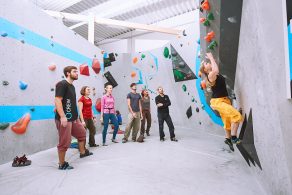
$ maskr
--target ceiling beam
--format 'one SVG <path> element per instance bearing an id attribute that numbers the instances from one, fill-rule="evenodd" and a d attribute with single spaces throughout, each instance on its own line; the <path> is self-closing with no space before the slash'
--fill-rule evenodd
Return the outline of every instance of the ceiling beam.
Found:
<path id="1" fill-rule="evenodd" d="M 169 34 L 178 35 L 182 32 L 179 30 L 172 28 L 167 28 L 150 25 L 143 24 L 117 20 L 102 18 L 94 17 L 94 21 L 99 24 L 107 25 L 112 26 L 118 26 L 136 29 L 146 30 L 148 31 L 164 33 Z M 92 20 L 92 16 L 88 16 L 77 14 L 64 13 L 62 12 L 50 11 L 46 10 L 45 12 L 50 15 L 54 17 L 56 17 L 70 20 L 84 22 L 88 22 Z"/>

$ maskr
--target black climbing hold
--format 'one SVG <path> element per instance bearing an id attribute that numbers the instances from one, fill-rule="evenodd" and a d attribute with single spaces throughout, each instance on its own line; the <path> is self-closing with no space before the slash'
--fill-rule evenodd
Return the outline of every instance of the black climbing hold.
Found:
<path id="1" fill-rule="evenodd" d="M 187 36 L 185 32 L 185 30 L 183 30 L 183 36 Z"/>
<path id="2" fill-rule="evenodd" d="M 51 39 L 53 39 L 53 36 L 51 34 Z"/>
<path id="3" fill-rule="evenodd" d="M 66 78 L 63 76 L 61 76 L 61 78 Z"/>
<path id="4" fill-rule="evenodd" d="M 22 41 L 20 42 L 24 44 L 26 42 L 24 40 L 20 40 Z"/>
<path id="5" fill-rule="evenodd" d="M 192 115 L 192 110 L 191 106 L 187 109 L 186 114 L 189 119 Z"/>
<path id="6" fill-rule="evenodd" d="M 183 47 L 183 44 L 180 44 L 181 47 Z"/>
<path id="7" fill-rule="evenodd" d="M 0 130 L 5 130 L 8 126 L 9 128 L 9 123 L 0 123 Z"/>
<path id="8" fill-rule="evenodd" d="M 51 88 L 51 91 L 54 91 L 54 88 Z"/>
<path id="9" fill-rule="evenodd" d="M 199 108 L 197 106 L 196 111 L 197 112 L 199 112 Z"/>
<path id="10" fill-rule="evenodd" d="M 96 57 L 96 54 L 93 56 Z"/>
<path id="11" fill-rule="evenodd" d="M 30 108 L 30 111 L 33 112 L 35 111 L 35 108 Z"/>
<path id="12" fill-rule="evenodd" d="M 190 95 L 189 91 L 188 94 L 189 95 Z"/>
<path id="13" fill-rule="evenodd" d="M 203 123 L 199 122 L 199 126 L 200 125 Z"/>
<path id="14" fill-rule="evenodd" d="M 7 81 L 2 81 L 2 84 L 5 86 L 9 85 L 9 82 Z"/>

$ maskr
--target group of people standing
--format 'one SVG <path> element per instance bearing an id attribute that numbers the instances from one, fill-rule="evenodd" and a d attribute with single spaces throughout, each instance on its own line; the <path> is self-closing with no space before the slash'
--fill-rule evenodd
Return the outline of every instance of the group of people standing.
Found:
<path id="1" fill-rule="evenodd" d="M 93 116 L 92 101 L 90 98 L 90 88 L 87 86 L 82 87 L 80 92 L 81 96 L 78 100 L 78 107 L 77 107 L 75 87 L 74 88 L 73 82 L 78 79 L 78 71 L 76 66 L 68 66 L 64 68 L 64 74 L 66 79 L 61 81 L 56 84 L 55 103 L 56 108 L 55 121 L 59 136 L 58 152 L 59 162 L 59 169 L 64 170 L 73 169 L 65 159 L 66 152 L 71 143 L 71 136 L 75 137 L 78 141 L 78 146 L 80 153 L 80 159 L 94 154 L 86 148 L 86 128 L 89 129 L 89 147 L 96 147 L 100 146 L 95 141 L 96 128 L 95 123 L 97 122 L 96 117 Z M 123 143 L 127 142 L 132 130 L 132 141 L 136 142 L 138 133 L 140 129 L 140 136 L 144 136 L 146 130 L 146 136 L 150 136 L 151 120 L 150 98 L 147 90 L 142 91 L 141 95 L 137 93 L 137 87 L 135 83 L 130 84 L 131 92 L 127 95 L 128 115 L 128 121 L 122 141 Z M 120 114 L 117 118 L 115 107 L 115 99 L 112 94 L 113 86 L 110 84 L 106 84 L 105 89 L 105 93 L 101 99 L 101 107 L 100 120 L 104 126 L 102 133 L 102 145 L 107 146 L 106 141 L 107 131 L 110 120 L 114 127 L 113 136 L 111 140 L 114 143 L 120 143 L 115 139 L 119 128 Z M 169 128 L 171 141 L 178 141 L 175 137 L 173 124 L 169 112 L 168 108 L 171 104 L 169 97 L 164 94 L 162 86 L 157 89 L 159 94 L 155 99 L 158 115 L 160 140 L 165 141 L 165 135 L 163 129 L 163 123 L 166 122 Z M 145 124 L 147 121 L 147 126 L 145 131 Z"/>
<path id="2" fill-rule="evenodd" d="M 73 81 L 78 79 L 78 69 L 74 66 L 68 66 L 64 68 L 65 80 L 61 81 L 56 84 L 56 89 L 55 100 L 56 110 L 55 121 L 59 136 L 58 152 L 59 160 L 59 169 L 64 170 L 69 169 L 73 169 L 65 159 L 65 154 L 71 143 L 71 135 L 78 140 L 80 155 L 80 159 L 94 154 L 85 147 L 86 143 L 86 132 L 85 128 L 89 128 L 89 147 L 95 147 L 99 146 L 95 142 L 95 137 L 96 129 L 94 124 L 97 122 L 92 110 L 92 102 L 89 97 L 91 89 L 87 86 L 82 87 L 81 92 L 82 97 L 78 100 L 79 116 L 77 106 L 75 89 Z M 219 68 L 212 54 L 207 52 L 206 59 L 202 61 L 200 71 L 202 78 L 212 90 L 212 97 L 209 105 L 214 109 L 218 111 L 223 121 L 226 134 L 226 138 L 224 142 L 234 151 L 233 144 L 239 144 L 240 140 L 237 136 L 237 132 L 239 124 L 242 120 L 242 115 L 232 106 L 228 96 L 225 79 L 219 72 Z M 140 129 L 140 136 L 144 136 L 145 132 L 148 137 L 150 135 L 151 121 L 151 113 L 150 98 L 147 90 L 143 90 L 140 96 L 137 92 L 137 87 L 135 83 L 130 84 L 131 92 L 127 94 L 128 117 L 128 121 L 122 142 L 127 143 L 132 130 L 132 141 L 136 142 L 138 133 Z M 111 140 L 114 143 L 118 143 L 116 137 L 119 127 L 119 123 L 115 113 L 115 99 L 112 94 L 113 87 L 109 83 L 105 87 L 105 93 L 101 100 L 101 110 L 100 119 L 104 126 L 102 134 L 102 145 L 107 147 L 106 140 L 107 130 L 110 120 L 114 127 L 113 136 Z M 165 141 L 164 126 L 164 121 L 168 125 L 170 134 L 171 141 L 178 141 L 175 136 L 173 123 L 169 113 L 169 107 L 171 104 L 169 97 L 165 95 L 162 87 L 157 87 L 158 94 L 155 99 L 155 103 L 157 107 L 157 113 L 158 117 L 160 141 Z M 147 122 L 147 126 L 145 131 L 145 122 Z"/>

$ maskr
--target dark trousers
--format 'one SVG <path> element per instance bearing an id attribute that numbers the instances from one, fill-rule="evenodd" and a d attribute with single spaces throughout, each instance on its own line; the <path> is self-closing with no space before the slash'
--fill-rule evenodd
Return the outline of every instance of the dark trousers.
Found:
<path id="1" fill-rule="evenodd" d="M 144 136 L 145 130 L 145 122 L 147 121 L 146 133 L 149 133 L 151 125 L 151 114 L 149 110 L 143 110 L 142 112 L 143 118 L 141 123 L 141 127 L 140 134 Z"/>
<path id="2" fill-rule="evenodd" d="M 174 138 L 175 137 L 174 130 L 174 126 L 171 118 L 169 114 L 170 113 L 158 113 L 159 130 L 160 138 L 164 138 L 165 136 L 163 128 L 164 128 L 164 121 L 165 121 L 169 129 L 170 134 L 170 138 Z"/>
<path id="3" fill-rule="evenodd" d="M 87 129 L 89 129 L 89 145 L 94 145 L 95 143 L 95 138 L 96 130 L 93 119 L 84 119 L 86 126 Z"/>

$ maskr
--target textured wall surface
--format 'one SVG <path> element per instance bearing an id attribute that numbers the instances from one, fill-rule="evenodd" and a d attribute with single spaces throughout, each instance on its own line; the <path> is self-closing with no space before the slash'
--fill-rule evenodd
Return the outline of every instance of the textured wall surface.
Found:
<path id="1" fill-rule="evenodd" d="M 68 65 L 74 65 L 78 67 L 85 62 L 91 66 L 91 60 L 95 57 L 101 60 L 101 53 L 99 49 L 88 43 L 88 41 L 76 35 L 59 21 L 49 16 L 34 6 L 29 3 L 21 2 L 21 7 L 18 0 L 2 1 L 0 7 L 1 12 L 0 17 L 0 34 L 7 33 L 6 37 L 0 36 L 0 78 L 1 82 L 0 89 L 0 122 L 9 122 L 10 126 L 4 130 L 0 130 L 0 164 L 12 160 L 16 155 L 29 154 L 56 146 L 57 140 L 57 130 L 53 119 L 54 115 L 54 98 L 55 92 L 51 90 L 57 82 L 63 79 L 63 68 Z M 102 79 L 101 73 L 97 76 L 89 66 L 90 76 L 79 75 L 79 80 L 74 83 L 76 90 L 77 98 L 80 97 L 79 91 L 83 85 L 87 85 L 96 89 L 96 96 L 91 96 L 94 102 L 96 97 L 103 92 Z M 16 134 L 9 128 L 25 113 L 30 113 L 32 117 L 25 134 L 21 135 Z M 18 83 L 20 81 L 26 82 L 28 86 L 26 90 L 20 90 Z M 47 67 L 52 64 L 56 64 L 56 71 L 50 71 Z M 2 81 L 8 81 L 9 85 L 6 86 L 2 85 Z"/>

